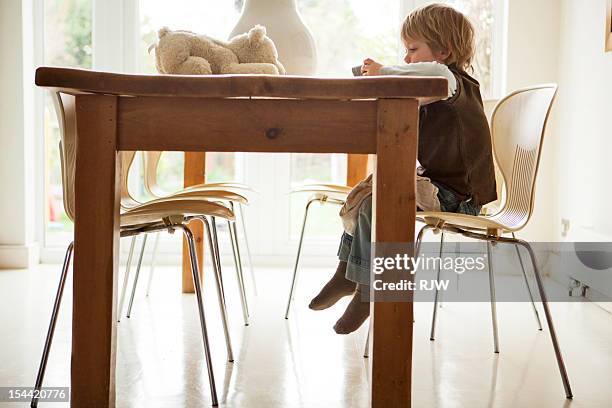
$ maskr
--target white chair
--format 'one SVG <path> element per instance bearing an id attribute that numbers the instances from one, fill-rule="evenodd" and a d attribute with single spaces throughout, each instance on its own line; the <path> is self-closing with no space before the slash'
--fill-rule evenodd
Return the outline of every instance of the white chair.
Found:
<path id="1" fill-rule="evenodd" d="M 184 197 L 203 198 L 207 200 L 223 202 L 234 212 L 236 203 L 239 210 L 253 284 L 256 292 L 255 282 L 243 211 L 243 205 L 249 205 L 248 195 L 255 191 L 243 183 L 208 183 L 191 186 L 173 193 L 169 193 L 160 188 L 157 179 L 157 170 L 161 156 L 163 152 L 156 151 L 154 152 L 144 152 L 144 187 L 148 194 L 156 199 L 163 198 Z M 240 249 L 235 221 L 227 221 L 236 270 L 243 313 L 244 325 L 249 326 L 249 317 L 248 300 L 245 287 Z M 141 247 L 140 256 L 133 285 L 131 298 L 126 317 L 130 317 L 132 302 L 136 289 L 141 265 L 146 243 L 146 236 Z M 149 294 L 154 273 L 154 261 L 158 245 L 159 237 L 159 232 L 156 237 L 152 253 L 150 270 L 146 293 Z M 211 223 L 215 251 L 219 254 L 216 217 L 211 217 Z M 216 260 L 221 282 L 223 277 L 221 270 L 220 256 L 216 256 Z"/>
<path id="2" fill-rule="evenodd" d="M 565 392 L 567 398 L 572 398 L 572 393 L 547 301 L 541 277 L 537 268 L 533 251 L 528 243 L 515 237 L 515 233 L 526 226 L 532 214 L 535 194 L 535 183 L 546 122 L 557 90 L 557 84 L 535 86 L 519 90 L 503 98 L 496 106 L 491 121 L 492 143 L 495 160 L 503 179 L 503 189 L 498 187 L 498 192 L 502 191 L 503 203 L 496 213 L 476 216 L 445 212 L 419 212 L 416 220 L 426 224 L 417 235 L 416 257 L 424 234 L 428 228 L 441 233 L 440 254 L 442 254 L 444 241 L 444 232 L 452 232 L 475 239 L 487 241 L 487 248 L 489 264 L 489 277 L 495 354 L 499 352 L 494 281 L 490 246 L 492 242 L 514 243 L 539 330 L 543 330 L 528 281 L 519 246 L 525 247 L 529 253 L 550 333 Z M 436 289 L 430 338 L 434 340 L 439 293 Z M 323 188 L 339 194 L 349 194 L 345 186 L 330 186 Z M 369 332 L 365 347 L 364 357 L 368 357 Z M 296 278 L 297 260 L 291 291 L 293 293 Z M 287 315 L 291 302 L 291 294 L 287 309 Z M 501 236 L 510 233 L 512 238 Z M 301 247 L 301 239 L 298 251 L 298 260 Z M 440 279 L 440 268 L 436 277 Z"/>
<path id="3" fill-rule="evenodd" d="M 222 190 L 211 190 L 204 192 L 197 192 L 187 191 L 175 194 L 173 197 L 160 198 L 147 202 L 162 201 L 172 201 L 172 199 L 188 199 L 203 200 L 213 202 L 223 201 L 232 203 L 234 202 L 243 203 L 247 202 L 245 197 L 233 192 Z M 195 217 L 204 223 L 208 233 L 210 228 L 212 235 L 211 249 L 214 253 L 212 258 L 216 265 L 215 275 L 218 279 L 218 287 L 220 291 L 220 295 L 225 300 L 225 294 L 223 283 L 215 223 L 216 218 L 213 214 L 209 216 L 210 222 L 207 218 L 207 214 L 200 217 Z M 126 271 L 122 288 L 118 310 L 118 321 L 120 320 L 129 279 L 131 263 L 135 244 L 136 236 L 134 236 L 131 243 L 126 266 Z M 127 317 L 130 318 L 139 276 L 148 235 L 144 234 L 143 240 L 132 289 L 127 313 Z M 122 192 L 122 207 L 128 209 L 141 204 L 136 201 L 129 193 L 127 185 L 127 173 L 124 173 L 125 177 Z M 130 162 L 123 164 L 128 173 L 134 157 L 134 152 L 130 152 L 130 156 L 126 156 L 124 151 L 122 157 L 129 157 Z M 223 315 L 227 313 L 225 303 L 221 304 Z M 156 237 L 158 240 L 160 232 L 155 232 Z M 248 324 L 247 315 L 245 315 L 245 324 Z M 228 224 L 235 222 L 231 220 L 227 220 Z M 234 214 L 233 207 L 229 210 Z M 154 264 L 152 259 L 152 268 Z"/>
<path id="4" fill-rule="evenodd" d="M 298 274 L 298 268 L 309 210 L 312 203 L 317 202 L 324 204 L 328 203 L 340 206 L 344 204 L 348 195 L 352 188 L 347 186 L 332 184 L 305 184 L 291 191 L 291 194 L 302 193 L 311 193 L 312 195 L 308 200 L 305 209 L 298 247 L 289 294 L 286 308 L 285 319 L 288 319 L 290 310 L 294 296 Z"/>
<path id="5" fill-rule="evenodd" d="M 134 152 L 122 152 L 122 183 L 120 227 L 120 237 L 132 236 L 166 230 L 170 232 L 182 230 L 188 242 L 192 273 L 196 295 L 211 394 L 212 405 L 217 406 L 218 402 L 203 304 L 203 298 L 193 235 L 187 226 L 187 222 L 196 218 L 208 225 L 207 215 L 234 221 L 234 214 L 228 207 L 212 201 L 186 196 L 169 199 L 160 199 L 141 204 L 132 199 L 127 191 L 127 179 L 129 167 L 133 160 Z M 74 221 L 74 192 L 76 141 L 75 96 L 66 94 L 52 93 L 60 128 L 60 152 L 65 211 L 70 219 Z M 42 385 L 67 275 L 73 250 L 73 242 L 67 249 L 56 295 L 34 390 L 40 390 Z M 228 360 L 233 362 L 233 354 L 227 324 L 224 294 L 215 260 L 215 278 L 225 334 Z M 208 242 L 214 259 L 216 255 L 209 227 L 207 228 Z M 31 401 L 31 407 L 36 407 L 39 400 L 35 397 Z"/>
<path id="6" fill-rule="evenodd" d="M 529 243 L 516 237 L 515 233 L 526 226 L 533 212 L 535 195 L 535 184 L 547 119 L 557 91 L 557 85 L 551 84 L 531 87 L 515 91 L 499 101 L 494 110 L 491 121 L 491 127 L 494 157 L 504 179 L 504 192 L 501 208 L 495 214 L 475 216 L 446 212 L 418 212 L 419 219 L 426 224 L 418 233 L 416 247 L 417 256 L 424 232 L 429 229 L 439 232 L 450 232 L 478 240 L 486 241 L 489 265 L 489 277 L 494 344 L 494 352 L 499 353 L 494 279 L 492 267 L 491 243 L 509 243 L 515 245 L 532 303 L 533 299 L 518 246 L 524 247 L 529 253 L 560 373 L 567 398 L 572 398 L 572 392 L 551 316 L 542 280 L 536 262 L 535 254 Z M 434 340 L 438 295 L 436 289 L 430 339 Z M 534 303 L 533 307 L 541 330 L 541 326 Z M 439 251 L 442 253 L 443 234 Z M 513 237 L 502 237 L 510 233 Z M 440 278 L 439 268 L 436 277 Z"/>

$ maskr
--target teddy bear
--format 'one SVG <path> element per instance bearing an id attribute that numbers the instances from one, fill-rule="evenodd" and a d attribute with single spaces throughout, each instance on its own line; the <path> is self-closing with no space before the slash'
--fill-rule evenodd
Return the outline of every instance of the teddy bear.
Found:
<path id="1" fill-rule="evenodd" d="M 159 41 L 155 46 L 156 64 L 158 72 L 166 74 L 197 75 L 222 74 L 267 74 L 274 75 L 285 74 L 285 70 L 278 58 L 278 54 L 274 43 L 266 34 L 266 27 L 257 25 L 246 33 L 235 36 L 226 42 L 188 31 L 173 31 L 165 27 L 160 29 L 158 33 Z"/>

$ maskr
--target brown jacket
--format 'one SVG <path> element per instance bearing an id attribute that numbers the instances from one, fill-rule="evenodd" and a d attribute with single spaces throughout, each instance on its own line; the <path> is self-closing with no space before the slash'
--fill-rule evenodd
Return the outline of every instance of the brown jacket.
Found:
<path id="1" fill-rule="evenodd" d="M 473 198 L 477 205 L 484 205 L 497 199 L 491 140 L 489 126 L 485 115 L 478 82 L 454 64 L 448 67 L 457 79 L 457 90 L 451 98 L 420 107 L 418 160 L 425 169 L 423 176 L 452 190 L 463 200 Z"/>

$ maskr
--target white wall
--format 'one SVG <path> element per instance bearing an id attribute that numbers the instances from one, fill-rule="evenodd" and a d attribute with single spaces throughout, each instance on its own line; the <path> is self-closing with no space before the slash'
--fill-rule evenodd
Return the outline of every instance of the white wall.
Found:
<path id="1" fill-rule="evenodd" d="M 536 83 L 555 82 L 559 83 L 559 93 L 552 110 L 547 130 L 536 190 L 536 205 L 532 222 L 519 236 L 533 241 L 584 240 L 612 240 L 612 220 L 601 215 L 611 206 L 612 193 L 608 187 L 612 173 L 612 161 L 608 157 L 612 151 L 612 101 L 612 52 L 604 53 L 606 0 L 577 1 L 573 0 L 508 0 L 508 15 L 506 92 Z M 571 221 L 568 237 L 561 237 L 561 218 Z"/>
<path id="2" fill-rule="evenodd" d="M 612 103 L 610 99 L 612 92 L 612 52 L 604 52 L 607 0 L 594 0 L 587 3 L 570 0 L 562 0 L 560 10 L 561 29 L 560 34 L 558 75 L 560 87 L 555 120 L 555 136 L 558 141 L 557 161 L 556 165 L 557 181 L 556 202 L 559 219 L 563 218 L 569 221 L 568 235 L 564 236 L 558 223 L 554 231 L 554 241 L 593 241 L 612 242 L 612 221 L 606 214 L 611 209 L 612 193 L 610 189 L 612 172 L 612 161 L 610 157 L 612 150 Z M 612 296 L 612 275 L 593 272 L 585 268 L 578 268 L 572 272 L 572 277 L 589 286 L 587 297 L 592 300 L 609 300 Z M 569 278 L 558 271 L 550 270 L 552 276 L 563 282 Z M 599 303 L 604 308 L 612 312 L 612 303 Z"/>
<path id="3" fill-rule="evenodd" d="M 558 74 L 559 24 L 560 0 L 506 0 L 508 4 L 508 15 L 506 93 L 521 88 L 540 83 L 558 82 Z M 536 200 L 534 212 L 531 222 L 518 236 L 531 241 L 549 241 L 553 239 L 555 227 L 559 222 L 554 198 L 556 194 L 556 153 L 558 141 L 554 120 L 558 106 L 554 106 L 544 142 L 536 189 Z"/>
<path id="4" fill-rule="evenodd" d="M 34 131 L 33 109 L 34 99 L 33 75 L 32 8 L 32 0 L 0 0 L 0 151 L 2 155 L 0 162 L 0 210 L 2 225 L 0 229 L 0 268 L 11 267 L 27 267 L 36 257 L 36 247 L 33 243 L 34 239 L 33 219 L 34 195 L 33 137 Z"/>
<path id="5" fill-rule="evenodd" d="M 607 0 L 578 1 L 574 0 L 509 0 L 509 17 L 507 90 L 539 82 L 558 82 L 559 93 L 552 111 L 546 136 L 537 188 L 536 207 L 532 224 L 521 233 L 521 237 L 535 241 L 599 241 L 612 242 L 612 221 L 605 213 L 611 208 L 612 144 L 612 52 L 604 52 Z M 600 275 L 598 281 L 592 274 L 576 272 L 575 277 L 591 287 L 590 296 L 612 296 L 611 278 Z M 564 284 L 568 279 L 552 267 L 547 272 Z M 562 235 L 561 218 L 570 221 L 567 235 Z"/>
<path id="6" fill-rule="evenodd" d="M 560 216 L 570 221 L 569 239 L 595 240 L 604 239 L 612 242 L 612 220 L 607 213 L 612 207 L 612 102 L 612 52 L 604 52 L 606 0 L 594 0 L 587 2 L 562 0 L 559 56 L 559 72 L 560 92 L 558 100 L 556 136 L 560 144 L 557 167 L 559 182 L 557 198 Z M 561 231 L 557 228 L 555 237 L 561 239 Z"/>

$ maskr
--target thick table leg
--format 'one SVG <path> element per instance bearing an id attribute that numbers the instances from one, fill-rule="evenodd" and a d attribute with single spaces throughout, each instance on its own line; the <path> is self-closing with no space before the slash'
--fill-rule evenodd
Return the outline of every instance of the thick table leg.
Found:
<path id="1" fill-rule="evenodd" d="M 115 407 L 116 304 L 119 233 L 120 163 L 117 152 L 117 96 L 83 95 L 76 97 L 77 137 L 75 192 L 75 226 L 71 382 L 71 407 Z"/>
<path id="2" fill-rule="evenodd" d="M 416 100 L 404 99 L 383 99 L 378 101 L 378 128 L 376 170 L 373 198 L 373 240 L 379 243 L 388 242 L 414 242 L 416 209 L 415 196 L 415 166 L 417 154 L 418 120 L 418 104 Z M 371 406 L 375 408 L 384 407 L 411 407 L 412 340 L 413 326 L 413 304 L 409 302 L 377 302 L 372 304 L 373 325 Z"/>
<path id="3" fill-rule="evenodd" d="M 184 167 L 184 187 L 205 183 L 205 152 L 185 152 Z M 199 269 L 201 278 L 204 272 L 204 242 L 203 238 L 204 234 L 203 225 L 200 221 L 195 220 L 187 224 L 193 235 L 195 243 Z M 182 285 L 182 289 L 183 293 L 193 293 L 194 289 L 192 275 L 188 245 L 187 240 L 183 238 Z"/>
<path id="4" fill-rule="evenodd" d="M 362 154 L 347 154 L 347 186 L 354 186 L 362 180 L 366 178 L 367 176 L 368 155 Z"/>

